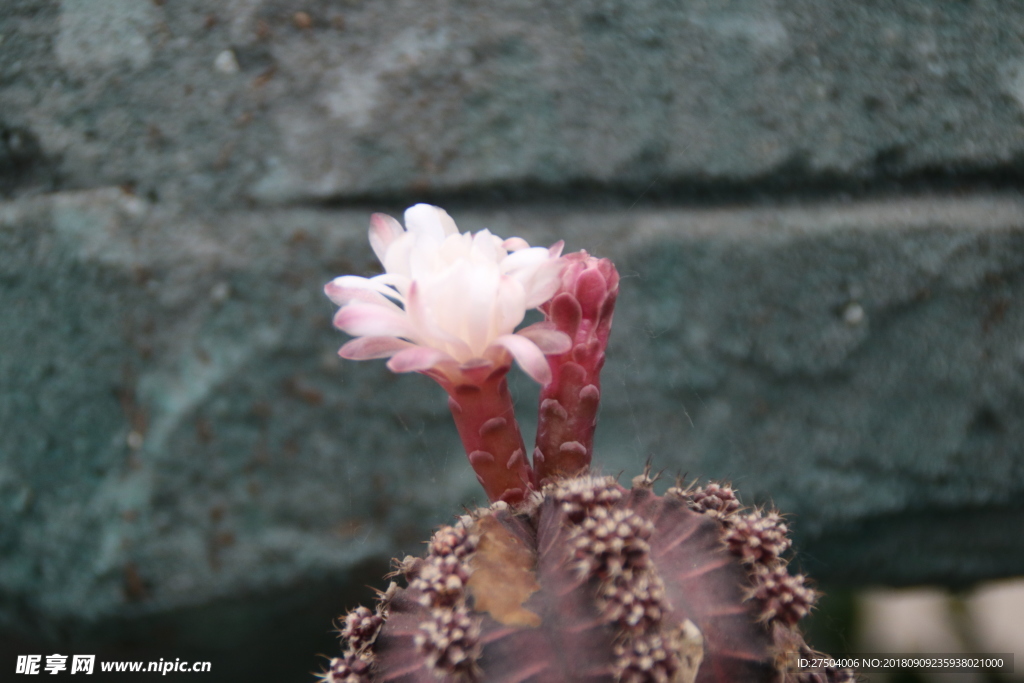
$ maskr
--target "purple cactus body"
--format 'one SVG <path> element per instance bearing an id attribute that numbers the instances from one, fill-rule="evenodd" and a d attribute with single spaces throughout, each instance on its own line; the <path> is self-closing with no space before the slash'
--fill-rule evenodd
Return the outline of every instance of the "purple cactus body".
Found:
<path id="1" fill-rule="evenodd" d="M 800 575 L 791 574 L 780 554 L 789 547 L 786 527 L 776 513 L 743 511 L 730 488 L 717 485 L 691 491 L 672 487 L 663 497 L 653 493 L 648 476 L 638 477 L 629 491 L 607 476 L 557 480 L 514 508 L 500 501 L 436 532 L 423 559 L 408 558 L 395 564 L 409 585 L 404 590 L 393 584 L 382 596 L 374 619 L 366 608 L 355 609 L 344 621 L 345 656 L 333 660 L 322 678 L 329 683 L 546 682 L 705 683 L 776 681 L 783 683 L 853 680 L 848 671 L 798 671 L 787 668 L 787 657 L 811 653 L 795 625 L 810 609 L 816 596 Z"/>

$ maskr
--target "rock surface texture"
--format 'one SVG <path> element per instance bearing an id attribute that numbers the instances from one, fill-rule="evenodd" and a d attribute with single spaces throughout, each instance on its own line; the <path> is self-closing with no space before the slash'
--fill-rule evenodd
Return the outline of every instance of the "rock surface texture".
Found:
<path id="1" fill-rule="evenodd" d="M 623 279 L 603 384 L 594 462 L 606 474 L 637 475 L 649 457 L 655 469 L 733 482 L 751 503 L 773 503 L 788 513 L 803 567 L 825 584 L 960 584 L 1024 572 L 1024 550 L 1009 530 L 1024 525 L 1024 206 L 1024 8 L 1013 2 L 683 2 L 474 3 L 443 0 L 387 1 L 9 0 L 0 17 L 0 629 L 53 638 L 78 625 L 138 620 L 333 579 L 354 582 L 366 563 L 420 550 L 419 542 L 478 494 L 440 390 L 425 378 L 393 376 L 379 363 L 342 363 L 322 285 L 339 273 L 377 273 L 365 236 L 369 214 L 427 201 L 444 205 L 464 230 L 490 229 L 615 260 Z M 302 640 L 298 667 L 308 666 L 308 639 Z M 538 390 L 523 380 L 513 387 L 522 396 Z M 257 607 L 246 623 L 272 619 Z"/>
<path id="2" fill-rule="evenodd" d="M 10 0 L 2 10 L 1 119 L 8 156 L 33 169 L 6 179 L 7 186 L 74 187 L 132 184 L 140 194 L 219 206 L 248 197 L 262 202 L 290 202 L 528 183 L 559 185 L 576 182 L 643 188 L 652 181 L 699 183 L 799 182 L 940 172 L 948 167 L 982 172 L 1019 163 L 1024 147 L 1024 13 L 1012 0 L 949 4 L 924 1 L 850 6 L 846 3 L 693 0 L 685 3 L 607 0 L 554 4 L 531 0 L 497 5 L 457 0 L 322 1 L 234 0 L 214 5 L 200 0 L 59 2 L 55 0 Z"/>

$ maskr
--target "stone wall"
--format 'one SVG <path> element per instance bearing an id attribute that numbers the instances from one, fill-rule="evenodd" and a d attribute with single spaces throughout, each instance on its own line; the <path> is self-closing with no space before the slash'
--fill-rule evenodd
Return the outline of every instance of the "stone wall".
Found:
<path id="1" fill-rule="evenodd" d="M 336 274 L 375 272 L 365 233 L 369 213 L 427 200 L 445 206 L 464 230 L 490 229 L 614 258 L 624 278 L 606 378 L 596 460 L 606 472 L 635 474 L 649 458 L 666 476 L 729 478 L 749 502 L 774 502 L 792 515 L 806 569 L 830 585 L 957 584 L 1024 572 L 1024 550 L 1009 530 L 1024 521 L 1024 198 L 1024 9 L 1010 1 L 872 3 L 739 1 L 545 2 L 194 0 L 10 0 L 0 8 L 0 530 L 0 626 L 25 638 L 92 637 L 174 622 L 181 633 L 213 614 L 240 614 L 261 639 L 281 617 L 280 595 L 342 594 L 394 554 L 417 551 L 430 529 L 479 496 L 439 390 L 424 378 L 390 375 L 380 363 L 342 363 L 322 285 Z M 515 384 L 526 424 L 536 390 L 522 377 Z"/>

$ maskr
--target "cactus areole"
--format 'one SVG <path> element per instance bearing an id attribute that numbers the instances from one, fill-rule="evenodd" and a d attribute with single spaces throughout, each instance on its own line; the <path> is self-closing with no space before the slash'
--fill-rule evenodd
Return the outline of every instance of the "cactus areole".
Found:
<path id="1" fill-rule="evenodd" d="M 424 556 L 395 560 L 395 581 L 380 595 L 375 610 L 359 606 L 341 621 L 342 656 L 332 658 L 318 678 L 326 683 L 477 681 L 674 683 L 771 681 L 809 683 L 854 680 L 849 670 L 796 668 L 796 661 L 813 653 L 801 636 L 797 623 L 812 609 L 817 594 L 788 565 L 788 527 L 778 512 L 743 508 L 731 487 L 720 483 L 672 487 L 659 497 L 647 470 L 626 489 L 613 478 L 589 474 L 601 387 L 600 380 L 620 280 L 612 262 L 580 252 L 561 256 L 562 244 L 533 248 L 522 238 L 501 239 L 488 231 L 464 235 L 441 208 L 420 204 L 405 211 L 405 227 L 382 213 L 372 216 L 369 239 L 386 272 L 371 278 L 343 275 L 325 286 L 325 293 L 340 307 L 334 325 L 354 337 L 338 353 L 352 360 L 387 358 L 391 371 L 424 373 L 442 386 L 470 463 L 491 503 L 436 531 Z M 536 443 L 528 457 L 505 378 L 513 361 L 541 385 Z M 546 320 L 517 330 L 529 309 L 542 311 Z"/>

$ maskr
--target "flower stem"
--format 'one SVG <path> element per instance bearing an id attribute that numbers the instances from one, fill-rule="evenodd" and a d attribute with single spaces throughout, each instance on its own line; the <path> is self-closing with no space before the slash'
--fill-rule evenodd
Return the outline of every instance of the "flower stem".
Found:
<path id="1" fill-rule="evenodd" d="M 525 454 L 525 447 L 515 416 L 506 376 L 510 366 L 506 365 L 496 368 L 487 368 L 486 376 L 481 372 L 462 372 L 458 382 L 431 374 L 445 389 L 449 396 L 448 403 L 470 463 L 490 501 L 504 500 L 510 504 L 519 503 L 534 486 L 531 469 Z"/>

